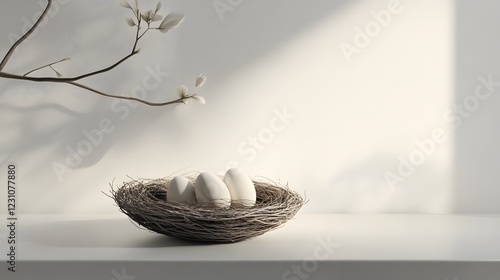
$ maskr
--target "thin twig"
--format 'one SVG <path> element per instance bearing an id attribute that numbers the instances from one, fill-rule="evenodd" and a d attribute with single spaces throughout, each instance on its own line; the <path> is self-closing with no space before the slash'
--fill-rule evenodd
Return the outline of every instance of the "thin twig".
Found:
<path id="1" fill-rule="evenodd" d="M 151 28 L 148 27 L 138 38 L 139 41 Z"/>
<path id="2" fill-rule="evenodd" d="M 140 34 L 141 24 L 141 17 L 139 13 L 140 12 L 137 12 L 136 17 L 138 22 L 137 24 L 137 28 L 135 41 L 132 49 L 132 53 L 136 52 L 137 45 L 140 39 L 139 32 Z"/>
<path id="3" fill-rule="evenodd" d="M 38 26 L 40 23 L 46 16 L 52 4 L 52 0 L 48 0 L 47 6 L 42 14 L 36 22 L 31 28 L 28 32 L 27 32 L 18 40 L 17 40 L 9 50 L 5 56 L 0 64 L 0 71 L 3 70 L 3 69 L 11 57 L 17 47 L 26 39 L 31 35 Z"/>
<path id="4" fill-rule="evenodd" d="M 43 69 L 47 67 L 51 67 L 56 64 L 69 60 L 68 58 L 65 58 L 58 61 L 54 62 L 48 64 L 34 69 L 24 74 L 23 76 L 26 76 L 36 71 Z"/>
<path id="5" fill-rule="evenodd" d="M 155 103 L 132 97 L 114 95 L 105 93 L 76 82 L 68 82 L 66 83 L 86 90 L 87 90 L 103 96 L 120 99 L 136 101 L 150 106 L 163 106 L 175 104 L 179 103 L 183 103 L 183 100 L 187 98 L 181 98 L 171 101 L 159 103 Z"/>

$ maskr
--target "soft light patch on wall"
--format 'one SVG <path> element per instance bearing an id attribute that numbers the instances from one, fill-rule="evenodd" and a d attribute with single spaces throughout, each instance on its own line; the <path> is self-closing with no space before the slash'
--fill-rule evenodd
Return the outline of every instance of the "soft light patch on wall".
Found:
<path id="1" fill-rule="evenodd" d="M 285 107 L 297 117 L 253 162 L 243 162 L 246 168 L 275 175 L 306 191 L 315 202 L 307 207 L 319 211 L 363 212 L 378 211 L 406 211 L 447 212 L 452 195 L 450 180 L 450 165 L 453 142 L 449 124 L 443 120 L 443 115 L 449 108 L 452 100 L 453 68 L 453 1 L 369 1 L 359 1 L 332 13 L 331 17 L 320 22 L 238 73 L 224 88 L 229 92 L 239 90 L 249 108 L 269 111 L 274 107 Z M 365 31 L 384 13 L 393 2 L 398 2 L 397 13 L 392 13 L 390 22 L 370 35 L 358 35 L 357 30 Z M 419 163 L 409 175 L 397 173 L 402 159 Z M 404 179 L 394 188 L 386 181 L 385 172 L 390 172 Z M 341 47 L 344 42 L 356 48 L 360 51 L 347 58 Z M 240 118 L 247 125 L 265 122 L 250 113 L 248 118 Z M 370 43 L 364 47 L 356 46 L 358 36 L 367 36 Z M 428 144 L 437 128 L 441 143 Z M 246 77 L 259 82 L 252 85 L 246 82 Z M 266 99 L 250 98 L 257 92 Z M 419 162 L 421 153 L 424 158 Z"/>

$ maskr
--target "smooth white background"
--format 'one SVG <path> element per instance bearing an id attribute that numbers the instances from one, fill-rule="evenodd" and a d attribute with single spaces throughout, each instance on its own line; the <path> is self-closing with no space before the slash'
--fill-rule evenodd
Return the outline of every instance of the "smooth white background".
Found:
<path id="1" fill-rule="evenodd" d="M 220 16 L 211 1 L 163 1 L 163 12 L 182 11 L 187 17 L 180 27 L 166 34 L 152 32 L 140 44 L 141 54 L 106 75 L 86 80 L 87 84 L 112 93 L 130 95 L 148 73 L 147 66 L 171 73 L 146 99 L 160 101 L 176 98 L 175 89 L 181 82 L 193 88 L 194 78 L 203 71 L 209 79 L 199 93 L 207 99 L 207 105 L 195 104 L 158 108 L 137 105 L 126 117 L 112 108 L 126 104 L 65 85 L 41 84 L 0 79 L 0 167 L 5 171 L 8 162 L 17 162 L 19 169 L 19 206 L 22 213 L 117 213 L 113 201 L 102 194 L 113 180 L 117 186 L 129 176 L 149 178 L 165 177 L 179 170 L 223 172 L 231 164 L 238 163 L 251 175 L 278 180 L 311 199 L 302 212 L 368 213 L 395 212 L 428 213 L 468 212 L 475 213 L 499 213 L 498 169 L 500 158 L 498 125 L 500 100 L 493 93 L 456 129 L 442 118 L 445 113 L 474 92 L 479 76 L 497 75 L 498 39 L 494 32 L 498 22 L 494 1 L 398 1 L 400 11 L 348 62 L 340 47 L 342 43 L 354 44 L 356 28 L 364 29 L 374 18 L 371 11 L 387 10 L 389 1 L 243 1 Z M 22 45 L 4 70 L 19 73 L 68 56 L 71 60 L 55 67 L 65 75 L 72 76 L 112 64 L 130 51 L 135 31 L 124 23 L 129 12 L 114 1 L 68 1 L 52 14 L 48 22 L 30 41 Z M 64 163 L 68 147 L 75 149 L 85 138 L 81 131 L 96 129 L 104 118 L 112 121 L 114 129 L 78 166 L 59 180 L 52 166 L 54 162 Z M 8 34 L 20 34 L 26 18 L 31 19 L 41 8 L 37 1 L 11 1 L 1 3 L 0 48 L 3 55 L 10 46 Z M 417 149 L 415 142 L 430 138 L 434 129 L 442 129 L 447 137 L 405 181 L 392 188 L 386 181 L 385 172 L 398 173 L 401 157 L 406 158 Z M 268 129 L 279 110 L 295 116 L 251 157 L 237 148 L 250 148 L 249 139 Z M 157 2 L 142 0 L 141 6 L 152 8 Z M 37 75 L 53 75 L 48 70 Z"/>

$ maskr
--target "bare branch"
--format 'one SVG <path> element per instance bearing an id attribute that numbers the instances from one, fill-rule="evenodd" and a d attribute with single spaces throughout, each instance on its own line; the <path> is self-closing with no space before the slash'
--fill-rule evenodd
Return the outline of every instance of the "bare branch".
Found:
<path id="1" fill-rule="evenodd" d="M 27 33 L 22 36 L 19 40 L 17 40 L 9 50 L 5 56 L 0 64 L 0 71 L 3 70 L 3 69 L 11 57 L 17 47 L 25 40 L 31 35 L 41 22 L 46 16 L 52 4 L 52 0 L 48 0 L 47 6 L 42 14 L 33 26 L 29 29 Z"/>
<path id="2" fill-rule="evenodd" d="M 92 76 L 104 73 L 109 71 L 115 68 L 133 56 L 139 53 L 140 52 L 135 50 L 129 54 L 114 64 L 106 68 L 85 74 L 72 78 L 73 82 L 74 81 L 86 78 Z"/>
<path id="3" fill-rule="evenodd" d="M 120 99 L 135 101 L 151 106 L 165 106 L 179 103 L 183 103 L 184 100 L 190 97 L 182 97 L 171 101 L 158 103 L 151 102 L 143 100 L 138 98 L 123 96 L 108 94 L 97 90 L 85 85 L 78 83 L 74 82 L 71 78 L 40 78 L 23 76 L 2 72 L 0 72 L 0 76 L 5 78 L 21 80 L 37 82 L 47 82 L 66 83 L 95 93 L 103 96 Z"/>
<path id="4" fill-rule="evenodd" d="M 68 82 L 66 83 L 86 90 L 87 90 L 106 97 L 121 99 L 134 101 L 142 103 L 151 106 L 163 106 L 175 104 L 179 103 L 183 103 L 183 100 L 187 99 L 181 97 L 181 98 L 171 101 L 159 103 L 155 103 L 132 97 L 114 95 L 105 93 L 89 87 L 75 82 Z"/>
<path id="5" fill-rule="evenodd" d="M 108 67 L 81 75 L 73 77 L 64 78 L 48 77 L 31 77 L 24 75 L 18 75 L 0 71 L 0 77 L 20 80 L 24 80 L 38 82 L 70 82 L 79 80 L 107 72 L 115 68 L 124 62 L 131 57 L 137 54 L 139 52 L 135 50 L 135 52 L 128 55 L 123 58 L 114 64 Z M 30 73 L 40 69 L 35 69 L 27 73 Z"/>

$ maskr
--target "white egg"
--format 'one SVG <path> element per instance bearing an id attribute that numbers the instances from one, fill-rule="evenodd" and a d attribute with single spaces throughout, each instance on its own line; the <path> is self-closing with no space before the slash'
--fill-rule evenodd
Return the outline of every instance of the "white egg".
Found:
<path id="1" fill-rule="evenodd" d="M 232 202 L 230 203 L 235 206 L 246 207 L 250 207 L 255 205 L 256 199 L 256 190 L 254 185 L 250 177 L 245 174 L 241 169 L 237 168 L 232 168 L 227 171 L 225 175 L 223 180 L 227 187 L 230 193 Z"/>
<path id="2" fill-rule="evenodd" d="M 187 178 L 180 176 L 175 176 L 169 183 L 167 189 L 167 201 L 172 202 L 183 203 L 192 202 L 196 202 L 195 190 L 194 186 Z"/>
<path id="3" fill-rule="evenodd" d="M 197 201 L 203 203 L 209 202 L 216 206 L 223 208 L 229 208 L 231 201 L 231 197 L 228 189 L 224 182 L 219 177 L 211 173 L 206 172 L 199 174 L 195 181 L 195 193 Z"/>

